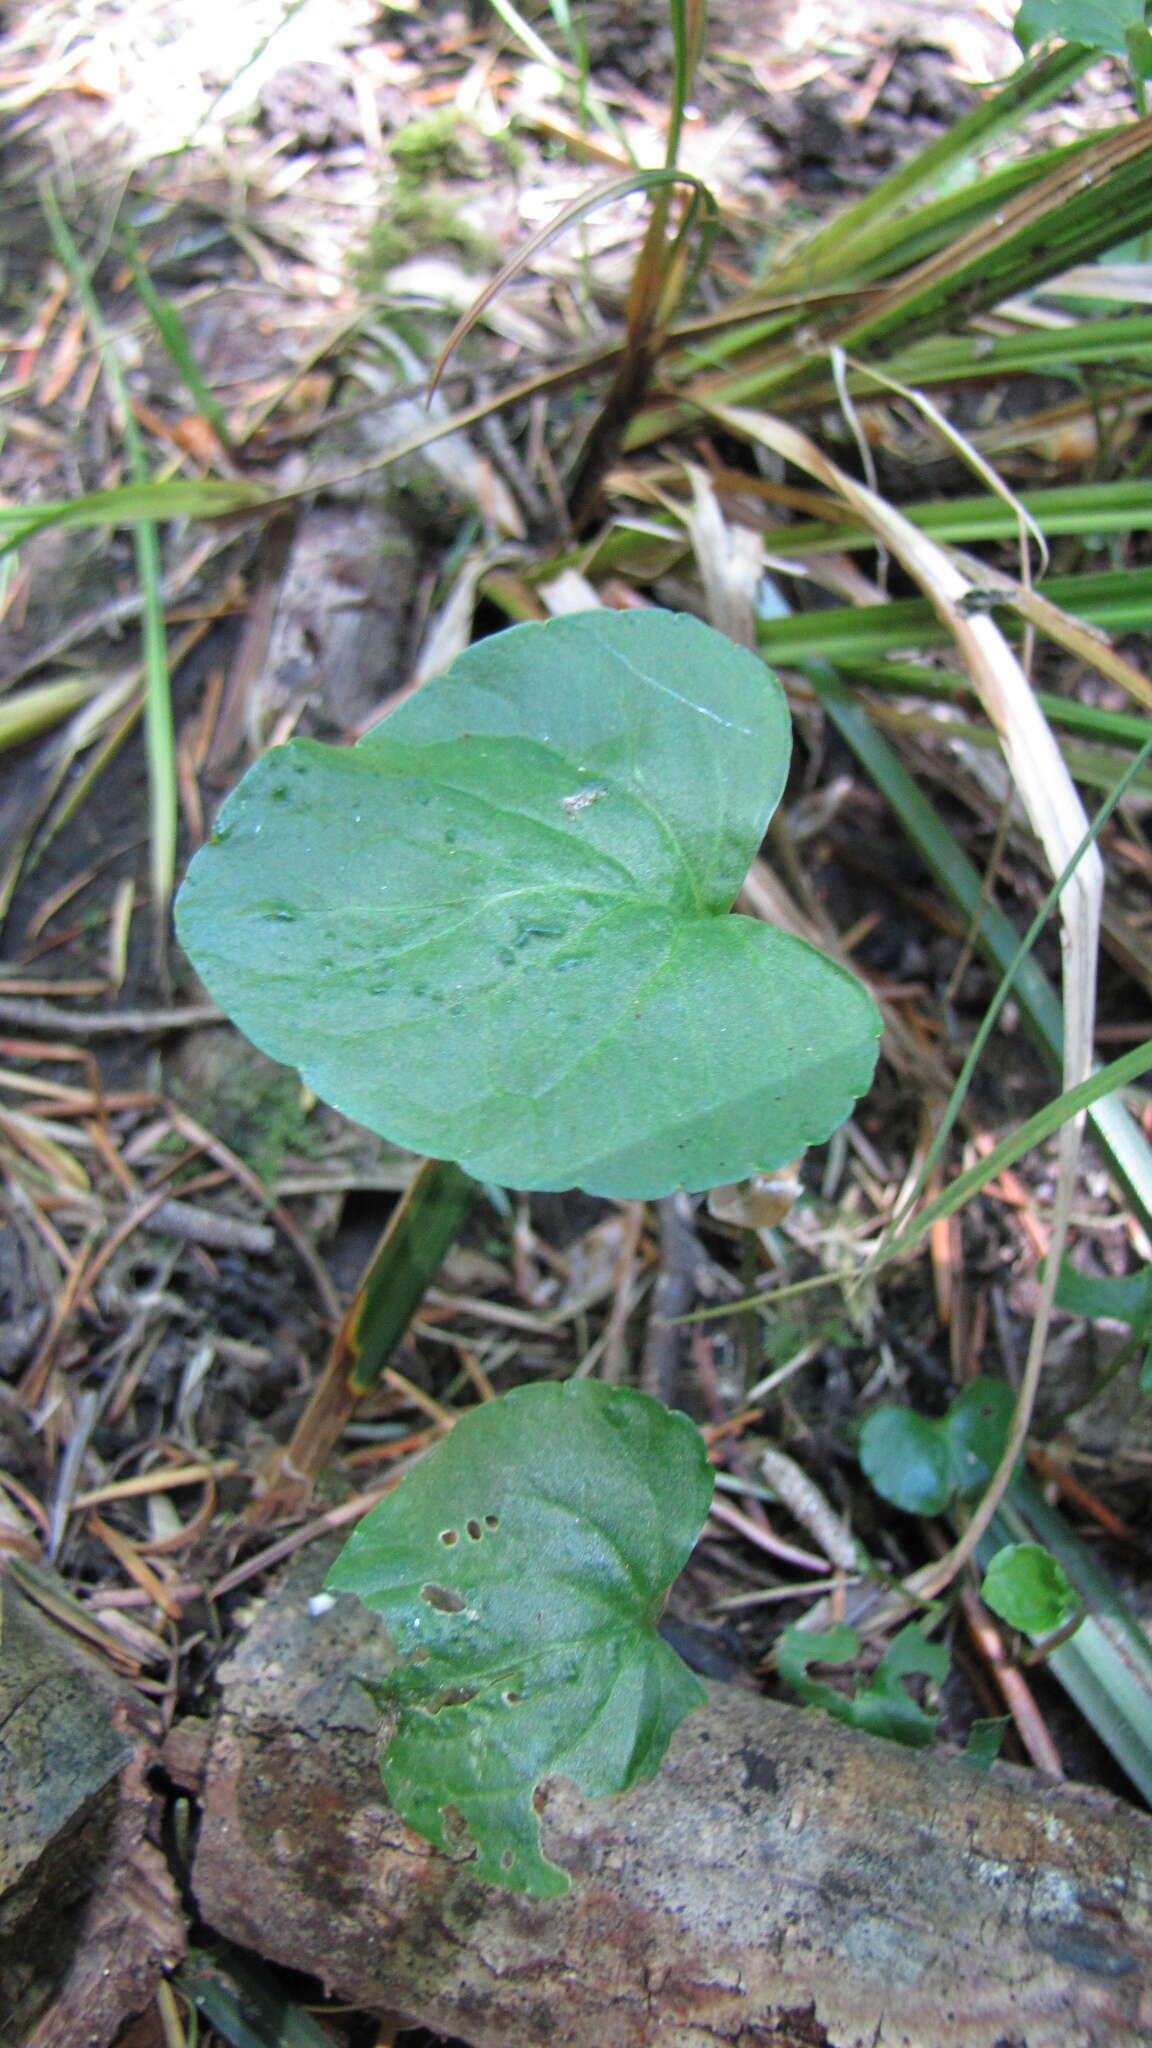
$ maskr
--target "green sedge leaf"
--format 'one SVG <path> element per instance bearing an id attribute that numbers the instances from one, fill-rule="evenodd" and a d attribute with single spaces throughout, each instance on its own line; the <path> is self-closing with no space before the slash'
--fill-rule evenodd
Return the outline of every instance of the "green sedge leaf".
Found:
<path id="1" fill-rule="evenodd" d="M 254 1042 L 276 1059 L 298 1066 L 316 1093 L 387 1138 L 497 1183 L 645 1198 L 736 1181 L 790 1159 L 839 1125 L 872 1076 L 880 1018 L 857 980 L 794 937 L 728 911 L 782 790 L 789 754 L 789 719 L 781 687 L 760 660 L 693 619 L 656 611 L 593 612 L 517 627 L 475 645 L 350 749 L 297 740 L 258 761 L 223 808 L 212 842 L 195 857 L 177 905 L 178 933 L 210 991 Z"/>
<path id="2" fill-rule="evenodd" d="M 544 1777 L 562 1773 L 589 1795 L 617 1792 L 657 1770 L 676 1725 L 705 1695 L 701 1685 L 656 1631 L 664 1593 L 686 1560 L 708 1510 L 713 1482 L 703 1438 L 687 1418 L 634 1391 L 576 1381 L 524 1388 L 473 1409 L 359 1526 L 328 1576 L 329 1588 L 354 1594 L 382 1616 L 403 1662 L 387 1686 L 387 1703 L 399 1716 L 381 1769 L 392 1804 L 416 1831 L 443 1848 L 459 1847 L 462 1828 L 474 1846 L 476 1875 L 491 1883 L 545 1898 L 568 1889 L 566 1875 L 542 1855 L 533 1791 Z"/>

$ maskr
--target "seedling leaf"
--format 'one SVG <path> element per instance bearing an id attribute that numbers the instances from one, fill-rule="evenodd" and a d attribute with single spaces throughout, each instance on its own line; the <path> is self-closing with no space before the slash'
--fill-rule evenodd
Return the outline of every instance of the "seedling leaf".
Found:
<path id="1" fill-rule="evenodd" d="M 1056 1306 L 1089 1320 L 1110 1319 L 1127 1323 L 1136 1337 L 1152 1335 L 1152 1266 L 1147 1266 L 1128 1276 L 1094 1276 L 1083 1274 L 1066 1261 L 1061 1264 L 1055 1295 Z"/>
<path id="2" fill-rule="evenodd" d="M 904 1406 L 886 1405 L 874 1410 L 861 1427 L 858 1449 L 861 1465 L 878 1493 L 904 1511 L 929 1515 L 941 1513 L 955 1495 L 973 1499 L 984 1490 L 1000 1462 L 1008 1437 L 1014 1405 L 1012 1390 L 1002 1381 L 982 1376 L 971 1382 L 941 1419 L 933 1421 Z"/>
<path id="3" fill-rule="evenodd" d="M 1119 55 L 1127 55 L 1129 33 L 1144 26 L 1144 0 L 1022 0 L 1014 25 L 1014 34 L 1025 54 L 1048 41 L 1059 39 Z"/>
<path id="4" fill-rule="evenodd" d="M 475 1849 L 475 1873 L 491 1883 L 544 1898 L 567 1890 L 568 1879 L 541 1851 L 533 1791 L 543 1778 L 562 1773 L 591 1796 L 615 1792 L 656 1771 L 677 1723 L 705 1697 L 702 1686 L 655 1630 L 665 1592 L 687 1557 L 710 1505 L 712 1478 L 703 1439 L 687 1418 L 634 1391 L 577 1380 L 521 1389 L 469 1411 L 451 1432 L 358 1527 L 327 1578 L 330 1589 L 354 1593 L 383 1616 L 403 1662 L 387 1686 L 387 1703 L 399 1716 L 381 1771 L 392 1803 L 411 1827 L 442 1848 L 459 1847 L 463 1828 Z"/>
<path id="5" fill-rule="evenodd" d="M 798 939 L 728 911 L 782 790 L 789 754 L 789 716 L 780 686 L 759 659 L 692 619 L 667 613 L 598 611 L 517 627 L 475 645 L 350 749 L 296 740 L 259 760 L 223 808 L 213 841 L 194 859 L 177 908 L 180 937 L 209 988 L 249 1037 L 274 1058 L 299 1066 L 316 1093 L 386 1137 L 497 1183 L 644 1198 L 732 1182 L 790 1159 L 835 1128 L 870 1081 L 880 1020 L 861 984 Z"/>
<path id="6" fill-rule="evenodd" d="M 942 1511 L 952 1493 L 947 1446 L 936 1423 L 905 1407 L 886 1404 L 869 1414 L 861 1430 L 858 1447 L 861 1466 L 878 1493 L 906 1512 L 933 1515 Z"/>
<path id="7" fill-rule="evenodd" d="M 822 1633 L 808 1632 L 792 1626 L 784 1631 L 776 1648 L 779 1674 L 806 1704 L 818 1706 L 837 1719 L 861 1730 L 912 1746 L 923 1746 L 932 1741 L 939 1715 L 920 1706 L 908 1692 L 903 1682 L 908 1676 L 922 1675 L 939 1685 L 949 1673 L 947 1649 L 928 1640 L 918 1622 L 909 1623 L 893 1639 L 867 1684 L 850 1696 L 809 1675 L 809 1664 L 818 1660 L 832 1665 L 851 1662 L 861 1651 L 856 1631 L 844 1623 Z"/>
<path id="8" fill-rule="evenodd" d="M 1000 1464 L 1008 1439 L 1015 1403 L 1014 1393 L 1006 1381 L 981 1376 L 970 1383 L 952 1405 L 940 1426 L 947 1446 L 951 1487 L 963 1499 L 973 1499 L 983 1492 Z"/>
<path id="9" fill-rule="evenodd" d="M 809 1664 L 821 1662 L 831 1665 L 848 1663 L 860 1653 L 860 1640 L 856 1631 L 846 1624 L 839 1623 L 825 1631 L 803 1631 L 791 1624 L 782 1632 L 776 1647 L 777 1665 L 780 1677 L 804 1702 L 838 1714 L 847 1703 L 846 1697 L 825 1682 L 809 1677 Z"/>
<path id="10" fill-rule="evenodd" d="M 1075 1611 L 1078 1598 L 1058 1560 L 1039 1544 L 1020 1543 L 1005 1546 L 992 1558 L 986 1573 L 981 1594 L 986 1604 L 1011 1626 L 1039 1637 L 1061 1627 Z"/>
<path id="11" fill-rule="evenodd" d="M 1065 1260 L 1061 1265 L 1055 1295 L 1056 1305 L 1088 1320 L 1110 1319 L 1128 1324 L 1136 1345 L 1152 1337 L 1152 1266 L 1146 1266 L 1127 1276 L 1086 1276 Z M 1141 1392 L 1152 1394 L 1152 1348 L 1150 1344 L 1137 1379 Z"/>

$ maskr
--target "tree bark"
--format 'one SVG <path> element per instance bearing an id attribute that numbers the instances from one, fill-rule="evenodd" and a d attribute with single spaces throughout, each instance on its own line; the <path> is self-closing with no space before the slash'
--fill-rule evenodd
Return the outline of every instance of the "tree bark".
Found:
<path id="1" fill-rule="evenodd" d="M 185 1945 L 183 1912 L 163 1857 L 147 1836 L 159 1818 L 159 1801 L 146 1782 L 155 1755 L 149 1710 L 140 1696 L 76 1640 L 44 1617 L 0 1573 L 0 2048 L 105 2048 L 128 2018 L 146 2006 L 163 1971 L 178 1962 Z"/>
<path id="2" fill-rule="evenodd" d="M 380 1677 L 388 1656 L 377 1621 L 351 1600 L 312 1616 L 307 1598 L 320 1573 L 271 1599 L 222 1676 L 225 1699 L 211 1745 L 194 1882 L 204 1919 L 231 1939 L 318 1976 L 345 2000 L 405 2016 L 484 2048 L 770 2048 L 1132 2048 L 1152 2041 L 1152 1822 L 1120 1802 L 989 1777 L 966 1765 L 857 1735 L 824 1718 L 720 1685 L 682 1727 L 658 1776 L 619 1798 L 592 1802 L 555 1780 L 542 1796 L 544 1848 L 573 1878 L 569 1895 L 543 1903 L 478 1885 L 467 1867 L 424 1845 L 389 1809 L 374 1759 L 374 1712 L 352 1673 Z"/>

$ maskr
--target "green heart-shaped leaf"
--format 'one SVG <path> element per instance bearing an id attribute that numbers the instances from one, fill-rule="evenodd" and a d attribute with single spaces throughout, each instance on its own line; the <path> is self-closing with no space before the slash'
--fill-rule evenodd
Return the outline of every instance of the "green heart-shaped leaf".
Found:
<path id="1" fill-rule="evenodd" d="M 971 1381 L 951 1407 L 940 1425 L 947 1446 L 950 1484 L 963 1500 L 974 1500 L 989 1484 L 1002 1458 L 1008 1441 L 1015 1407 L 1015 1395 L 1006 1381 L 983 1376 Z"/>
<path id="2" fill-rule="evenodd" d="M 857 1449 L 861 1465 L 878 1494 L 906 1512 L 932 1516 L 942 1511 L 952 1494 L 947 1443 L 938 1423 L 904 1406 L 885 1405 L 871 1412 L 860 1429 Z"/>
<path id="3" fill-rule="evenodd" d="M 1055 1305 L 1087 1319 L 1110 1319 L 1128 1324 L 1134 1336 L 1141 1338 L 1152 1334 L 1152 1266 L 1146 1266 L 1126 1276 L 1093 1276 L 1082 1273 L 1065 1260 L 1060 1268 L 1055 1294 Z"/>
<path id="4" fill-rule="evenodd" d="M 1143 0 L 1021 0 L 1014 27 L 1015 38 L 1026 53 L 1038 45 L 1057 38 L 1122 55 L 1127 51 L 1129 34 L 1144 25 Z"/>
<path id="5" fill-rule="evenodd" d="M 857 1445 L 861 1466 L 878 1493 L 906 1512 L 930 1515 L 941 1513 L 955 1494 L 972 1500 L 987 1487 L 1005 1450 L 1016 1400 L 1007 1383 L 982 1376 L 971 1382 L 940 1420 L 933 1420 L 901 1405 L 884 1405 L 871 1412 L 861 1427 Z"/>
<path id="6" fill-rule="evenodd" d="M 471 1410 L 355 1531 L 326 1581 L 382 1614 L 404 1663 L 388 1683 L 387 1698 L 400 1715 L 381 1770 L 393 1805 L 415 1830 L 442 1847 L 458 1846 L 461 1820 L 476 1848 L 475 1873 L 489 1882 L 545 1897 L 568 1889 L 568 1878 L 541 1854 L 533 1791 L 543 1777 L 563 1773 L 591 1796 L 615 1792 L 656 1771 L 678 1721 L 705 1697 L 702 1687 L 655 1630 L 663 1596 L 687 1557 L 712 1499 L 712 1476 L 703 1439 L 688 1419 L 640 1393 L 576 1380 L 524 1388 Z"/>
<path id="7" fill-rule="evenodd" d="M 177 907 L 179 935 L 211 992 L 262 1050 L 300 1069 L 319 1095 L 392 1140 L 505 1184 L 641 1197 L 735 1181 L 793 1157 L 840 1122 L 870 1080 L 880 1020 L 862 985 L 799 940 L 728 911 L 782 789 L 789 752 L 788 710 L 777 681 L 758 659 L 692 619 L 666 613 L 598 611 L 512 629 L 474 646 L 349 750 L 297 740 L 259 760 L 224 807 L 212 842 L 194 859 Z"/>

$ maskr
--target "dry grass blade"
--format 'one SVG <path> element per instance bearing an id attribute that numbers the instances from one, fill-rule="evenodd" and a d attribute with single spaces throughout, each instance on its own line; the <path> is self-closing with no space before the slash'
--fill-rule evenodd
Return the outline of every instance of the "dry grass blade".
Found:
<path id="1" fill-rule="evenodd" d="M 167 913 L 175 882 L 178 800 L 171 695 L 171 676 L 158 529 L 154 522 L 144 521 L 133 528 L 137 576 L 140 587 L 146 757 L 148 762 L 152 938 L 156 964 L 162 980 L 167 978 Z M 149 482 L 145 451 L 112 335 L 95 292 L 91 272 L 64 220 L 50 182 L 45 182 L 40 193 L 46 221 L 57 256 L 68 272 L 89 325 L 116 410 L 121 437 L 134 485 L 142 486 Z"/>
<path id="2" fill-rule="evenodd" d="M 693 496 L 685 518 L 706 592 L 708 622 L 737 643 L 754 649 L 756 633 L 756 595 L 762 579 L 764 566 L 763 537 L 758 530 L 726 520 L 710 477 L 696 465 L 687 466 Z"/>
<path id="3" fill-rule="evenodd" d="M 175 1103 L 165 1102 L 164 1107 L 172 1126 L 192 1144 L 218 1162 L 229 1175 L 250 1194 L 269 1215 L 290 1244 L 313 1281 L 325 1312 L 336 1322 L 341 1315 L 341 1304 L 326 1267 L 318 1256 L 308 1238 L 282 1204 L 264 1187 L 259 1178 L 234 1152 Z"/>
<path id="4" fill-rule="evenodd" d="M 863 518 L 879 544 L 887 548 L 924 592 L 952 636 L 1001 743 L 1013 780 L 1054 875 L 1066 869 L 1088 831 L 1088 821 L 1056 742 L 1017 659 L 993 621 L 964 610 L 974 586 L 951 558 L 885 501 L 837 468 L 810 439 L 783 421 L 759 413 L 718 406 L 712 416 L 735 433 L 767 447 L 838 494 Z M 916 1576 L 916 1590 L 923 1598 L 938 1593 L 975 1549 L 1008 1484 L 1027 1432 L 1041 1372 L 1060 1260 L 1066 1236 L 1082 1130 L 1082 1116 L 1063 1124 L 1050 1253 L 1043 1279 L 1021 1389 L 1005 1454 L 962 1539 L 945 1558 Z M 1071 1088 L 1090 1074 L 1093 1064 L 1095 983 L 1104 871 L 1094 844 L 1079 857 L 1060 895 L 1064 960 L 1064 1087 Z"/>
<path id="5" fill-rule="evenodd" d="M 1049 565 L 1049 548 L 1044 532 L 1019 496 L 1009 488 L 992 464 L 985 459 L 973 444 L 923 392 L 850 357 L 843 357 L 845 364 L 863 378 L 873 381 L 901 397 L 917 408 L 939 433 L 948 446 L 975 472 L 988 489 L 1008 506 L 1017 524 L 1021 565 L 1021 580 L 1027 589 L 1030 585 L 1027 537 L 1031 536 L 1037 546 L 1041 575 L 1045 574 Z"/>
<path id="6" fill-rule="evenodd" d="M 670 169 L 635 171 L 597 186 L 563 209 L 531 236 L 497 272 L 452 330 L 437 359 L 429 384 L 429 396 L 434 393 L 453 354 L 500 292 L 525 269 L 535 254 L 597 207 L 610 204 L 637 191 L 655 191 L 672 185 L 687 188 L 696 207 L 704 210 L 708 218 L 714 217 L 715 207 L 706 186 L 691 174 Z"/>
<path id="7" fill-rule="evenodd" d="M 1145 708 L 1152 709 L 1152 681 L 1115 649 L 1100 630 L 1084 623 L 1049 598 L 974 557 L 954 548 L 949 554 L 969 580 L 974 593 L 992 592 L 998 600 L 1018 611 L 1021 617 L 1085 663 L 1115 682 Z"/>

